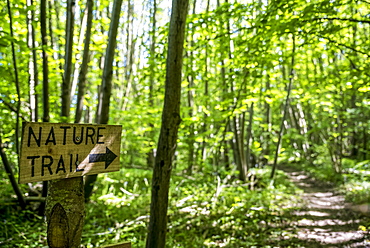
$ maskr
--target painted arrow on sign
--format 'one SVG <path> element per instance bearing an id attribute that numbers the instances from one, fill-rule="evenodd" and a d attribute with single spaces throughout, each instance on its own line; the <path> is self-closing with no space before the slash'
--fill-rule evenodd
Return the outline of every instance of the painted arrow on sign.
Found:
<path id="1" fill-rule="evenodd" d="M 106 148 L 106 153 L 98 154 L 90 154 L 89 157 L 89 163 L 104 162 L 105 162 L 105 169 L 109 168 L 108 167 L 114 160 L 117 156 L 117 155 L 112 152 L 107 146 Z"/>

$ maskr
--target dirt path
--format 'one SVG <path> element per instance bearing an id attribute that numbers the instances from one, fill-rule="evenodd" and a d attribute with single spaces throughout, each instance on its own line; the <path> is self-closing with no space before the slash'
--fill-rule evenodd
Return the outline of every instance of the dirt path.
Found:
<path id="1" fill-rule="evenodd" d="M 303 198 L 305 205 L 304 207 L 291 213 L 293 220 L 290 224 L 290 227 L 295 233 L 294 241 L 302 245 L 301 247 L 370 247 L 369 233 L 359 229 L 360 225 L 369 226 L 369 217 L 364 215 L 350 207 L 344 202 L 344 197 L 337 192 L 332 186 L 316 180 L 299 171 L 291 167 L 283 167 L 282 169 L 298 187 L 304 191 Z"/>

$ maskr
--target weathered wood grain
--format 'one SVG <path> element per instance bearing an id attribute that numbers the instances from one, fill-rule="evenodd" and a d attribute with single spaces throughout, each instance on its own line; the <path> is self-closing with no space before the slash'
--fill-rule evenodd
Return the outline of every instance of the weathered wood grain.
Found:
<path id="1" fill-rule="evenodd" d="M 75 177 L 103 173 L 107 172 L 118 171 L 120 167 L 119 159 L 122 127 L 118 125 L 69 124 L 63 123 L 43 123 L 25 122 L 23 125 L 21 148 L 19 183 L 23 183 Z"/>

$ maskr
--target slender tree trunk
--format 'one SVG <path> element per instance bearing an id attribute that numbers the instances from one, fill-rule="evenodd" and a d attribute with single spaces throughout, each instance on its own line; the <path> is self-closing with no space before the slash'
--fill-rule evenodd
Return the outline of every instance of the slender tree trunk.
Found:
<path id="1" fill-rule="evenodd" d="M 363 141 L 362 139 L 363 146 L 363 150 L 362 154 L 363 156 L 363 160 L 367 160 L 367 155 L 369 151 L 367 144 L 368 142 L 368 131 L 367 126 L 364 122 L 363 124 L 362 130 L 363 132 Z"/>
<path id="2" fill-rule="evenodd" d="M 188 0 L 173 0 L 168 41 L 168 48 L 166 70 L 166 84 L 164 105 L 162 115 L 162 123 L 155 162 L 152 181 L 152 193 L 150 211 L 149 233 L 148 233 L 146 245 L 147 248 L 161 248 L 165 247 L 166 234 L 167 230 L 167 215 L 169 188 L 170 179 L 172 167 L 172 161 L 176 146 L 178 129 L 181 121 L 180 114 L 181 83 L 181 79 L 183 52 L 184 38 L 185 34 L 186 18 L 188 10 Z"/>
<path id="3" fill-rule="evenodd" d="M 34 10 L 29 10 L 27 14 L 28 36 L 28 46 L 31 51 L 29 65 L 29 85 L 30 91 L 29 95 L 30 99 L 30 103 L 31 121 L 37 122 L 39 117 L 38 114 L 38 104 L 39 106 L 38 98 L 38 94 L 36 93 L 36 89 L 38 85 L 38 69 L 36 49 L 35 38 L 34 18 L 35 15 Z M 27 0 L 27 7 L 31 8 L 33 5 L 33 0 Z"/>
<path id="4" fill-rule="evenodd" d="M 286 118 L 287 110 L 288 112 L 289 99 L 292 86 L 293 82 L 294 74 L 295 54 L 296 45 L 295 42 L 295 37 L 293 33 L 293 46 L 292 50 L 291 67 L 289 78 L 289 82 L 287 90 L 287 95 L 285 101 L 285 105 L 283 111 L 279 134 L 275 152 L 274 161 L 270 177 L 273 181 L 274 178 L 277 165 L 278 156 L 280 151 L 281 144 L 282 138 L 284 131 L 284 123 Z"/>
<path id="5" fill-rule="evenodd" d="M 151 34 L 150 55 L 150 65 L 149 86 L 149 102 L 150 106 L 154 106 L 154 97 L 153 97 L 155 81 L 155 55 L 156 39 L 157 19 L 156 21 L 157 9 L 157 1 L 153 0 L 152 14 L 151 18 L 152 30 L 151 28 L 152 36 Z M 151 147 L 147 154 L 147 163 L 148 167 L 154 167 L 155 160 L 154 147 L 153 148 Z M 154 142 L 154 124 L 149 122 L 149 126 L 153 129 L 148 133 L 149 139 L 152 139 Z"/>
<path id="6" fill-rule="evenodd" d="M 100 116 L 98 123 L 101 124 L 107 124 L 109 119 L 109 112 L 110 100 L 112 88 L 113 64 L 116 46 L 116 39 L 121 10 L 122 0 L 115 0 L 114 2 L 109 33 L 109 39 L 108 46 L 106 51 L 102 81 L 101 90 L 99 100 L 102 104 L 99 107 L 98 112 Z"/>
<path id="7" fill-rule="evenodd" d="M 244 138 L 245 122 L 244 120 L 245 116 L 245 112 L 241 116 L 237 115 L 230 119 L 232 129 L 234 133 L 233 144 L 234 150 L 234 154 L 235 162 L 237 165 L 239 173 L 239 179 L 246 182 L 248 169 L 245 154 L 244 142 L 245 136 Z M 231 32 L 230 21 L 226 19 L 227 41 L 226 46 L 227 46 L 226 50 L 228 51 L 228 55 L 227 59 L 231 61 L 233 58 L 232 53 L 233 55 L 233 41 L 230 36 Z M 243 90 L 241 89 L 238 90 L 238 96 L 234 96 L 236 89 L 234 80 L 230 80 L 230 78 L 228 78 L 229 87 L 229 91 L 232 96 L 233 104 L 235 109 L 238 103 L 240 95 Z M 224 67 L 226 61 L 222 60 L 222 66 Z M 245 87 L 245 81 L 244 81 L 241 87 Z M 227 70 L 229 73 L 233 71 L 228 68 Z M 228 4 L 228 0 L 224 1 Z"/>
<path id="8" fill-rule="evenodd" d="M 41 37 L 42 35 L 42 53 L 43 63 L 42 61 L 43 67 L 43 122 L 49 122 L 50 117 L 49 116 L 50 107 L 49 104 L 49 92 L 48 71 L 48 55 L 46 51 L 47 49 L 48 44 L 47 37 L 47 28 L 46 23 L 47 25 L 46 8 L 46 0 L 41 0 L 40 11 Z"/>
<path id="9" fill-rule="evenodd" d="M 266 100 L 265 104 L 265 108 L 266 112 L 265 112 L 267 128 L 265 130 L 266 133 L 265 140 L 264 144 L 265 142 L 263 153 L 264 156 L 268 156 L 270 153 L 270 142 L 272 129 L 271 116 L 271 109 L 270 105 Z M 268 74 L 266 81 L 266 92 L 269 92 L 270 88 L 270 79 Z M 265 96 L 268 98 L 272 97 L 268 94 L 268 95 Z M 268 163 L 268 161 L 265 162 Z"/>
<path id="10" fill-rule="evenodd" d="M 17 61 L 15 50 L 15 45 L 13 39 L 11 42 L 12 58 L 14 70 L 15 82 L 16 89 L 17 95 L 17 103 L 16 116 L 17 114 L 16 120 L 15 137 L 16 151 L 19 158 L 20 148 L 19 142 L 20 136 L 20 110 L 21 106 L 20 85 L 19 78 L 18 74 Z M 11 8 L 10 4 L 10 0 L 7 0 L 7 8 L 9 17 L 10 33 L 12 38 L 14 38 L 13 29 L 13 22 Z"/>
<path id="11" fill-rule="evenodd" d="M 205 62 L 204 77 L 205 81 L 204 82 L 204 93 L 203 97 L 205 102 L 204 101 L 204 106 L 208 111 L 209 103 L 209 81 L 208 77 L 209 69 L 208 62 L 209 58 L 208 57 L 209 49 L 209 45 L 205 43 L 205 53 L 204 64 Z M 202 163 L 200 164 L 204 164 L 207 157 L 207 137 L 206 135 L 208 123 L 208 115 L 206 111 L 204 111 L 203 118 L 203 122 L 201 130 L 203 138 L 202 137 L 201 150 L 201 156 L 200 156 Z M 194 0 L 193 5 L 193 15 L 195 15 L 196 11 L 196 0 Z M 210 12 L 209 11 L 209 0 L 207 2 L 206 13 Z"/>
<path id="12" fill-rule="evenodd" d="M 61 9 L 60 11 L 59 1 L 53 0 L 48 0 L 49 12 L 49 30 L 50 42 L 50 46 L 54 51 L 53 56 L 54 60 L 55 60 L 59 61 L 58 66 L 59 64 L 60 73 L 62 81 L 63 82 L 63 58 L 62 50 L 63 50 L 62 46 L 60 42 L 62 36 L 58 33 L 54 35 L 53 28 L 53 21 L 52 17 L 53 15 L 53 11 L 52 11 L 54 8 L 55 16 L 55 26 L 58 30 L 62 30 L 63 28 L 61 25 L 60 17 Z"/>
<path id="13" fill-rule="evenodd" d="M 78 88 L 77 103 L 75 117 L 75 123 L 79 123 L 81 119 L 83 110 L 83 102 L 86 91 L 86 84 L 87 80 L 86 78 L 88 69 L 88 65 L 90 53 L 90 45 L 92 25 L 93 15 L 93 0 L 87 0 L 87 24 L 85 37 L 84 44 L 83 58 L 78 78 Z"/>
<path id="14" fill-rule="evenodd" d="M 102 82 L 99 97 L 98 111 L 97 124 L 107 124 L 109 120 L 110 100 L 112 89 L 113 63 L 115 52 L 116 44 L 116 40 L 122 4 L 123 0 L 115 0 L 113 5 L 113 9 L 111 19 L 111 21 L 108 38 L 109 37 L 108 45 L 104 62 L 104 66 Z M 86 177 L 85 185 L 84 189 L 85 201 L 87 201 L 91 195 L 93 187 L 97 177 L 97 175 L 90 175 Z"/>
<path id="15" fill-rule="evenodd" d="M 71 100 L 70 96 L 71 88 L 71 81 L 72 65 L 73 45 L 74 23 L 74 18 L 75 0 L 67 0 L 67 7 L 66 36 L 65 55 L 64 60 L 65 58 L 64 71 L 63 81 L 62 88 L 62 111 L 61 116 L 65 117 L 67 122 L 69 117 L 70 109 L 70 104 Z"/>
<path id="16" fill-rule="evenodd" d="M 25 209 L 26 205 L 26 201 L 25 201 L 23 193 L 22 193 L 16 180 L 12 169 L 5 152 L 3 146 L 2 140 L 1 137 L 1 133 L 0 135 L 0 155 L 6 172 L 9 178 L 11 184 L 16 195 L 17 195 L 18 201 L 22 209 Z"/>
<path id="17" fill-rule="evenodd" d="M 254 105 L 253 101 L 252 103 L 249 110 L 249 121 L 247 130 L 246 143 L 246 168 L 248 172 L 251 167 L 252 167 L 251 160 L 251 155 L 252 157 L 251 151 L 251 147 L 250 149 L 252 137 L 253 118 L 254 114 Z"/>
<path id="18" fill-rule="evenodd" d="M 131 0 L 128 1 L 127 22 L 126 31 L 127 35 L 126 40 L 126 58 L 127 62 L 125 67 L 124 70 L 124 75 L 125 79 L 128 84 L 131 84 L 132 78 L 132 74 L 134 62 L 135 41 L 134 40 L 134 29 L 133 24 L 134 26 L 134 19 L 133 21 L 134 15 L 134 2 Z"/>
<path id="19" fill-rule="evenodd" d="M 308 134 L 308 128 L 306 119 L 305 114 L 302 107 L 300 103 L 299 102 L 296 106 L 297 108 L 297 112 L 299 120 L 299 124 L 301 128 L 301 135 L 305 137 L 305 139 L 302 144 L 303 151 L 305 152 L 305 157 L 308 158 L 310 157 L 310 145 L 308 141 L 307 132 Z"/>
<path id="20" fill-rule="evenodd" d="M 46 0 L 41 0 L 40 9 L 40 23 L 41 27 L 42 49 L 42 54 L 43 76 L 43 115 L 42 122 L 49 122 L 50 118 L 50 114 L 49 93 L 49 78 L 48 73 L 49 75 L 48 64 L 48 55 L 46 51 L 48 46 L 47 33 L 47 7 Z M 43 181 L 42 197 L 47 197 L 48 185 L 47 181 Z M 45 202 L 42 202 L 39 207 L 38 214 L 43 217 L 45 210 Z"/>
<path id="21" fill-rule="evenodd" d="M 189 84 L 188 83 L 187 95 L 188 113 L 188 117 L 191 118 L 194 116 L 194 95 L 193 91 L 194 83 L 194 78 L 193 67 L 195 63 L 194 58 L 193 47 L 195 46 L 194 37 L 194 30 L 192 30 L 192 34 L 190 35 L 188 43 L 189 49 L 187 55 L 189 59 L 190 67 L 190 71 L 188 71 L 188 76 L 187 76 Z M 187 138 L 188 150 L 188 157 L 186 173 L 191 176 L 195 162 L 195 148 L 194 144 L 195 140 L 195 123 L 191 122 L 188 127 L 189 133 Z M 192 14 L 195 15 L 196 0 L 194 0 L 192 10 Z M 205 141 L 204 138 L 202 143 Z M 202 97 L 207 97 L 206 95 Z"/>
<path id="22" fill-rule="evenodd" d="M 297 114 L 291 102 L 289 102 L 288 110 L 289 118 L 290 116 L 290 121 L 292 128 L 297 129 L 295 130 L 299 133 L 301 133 L 301 129 L 300 125 L 298 121 Z M 295 149 L 295 152 L 296 156 L 301 156 L 301 153 L 299 152 L 300 150 L 303 154 L 304 153 L 303 149 L 302 142 L 300 139 L 292 138 L 291 140 L 292 144 Z"/>
<path id="23" fill-rule="evenodd" d="M 247 173 L 245 156 L 244 151 L 244 138 L 243 133 L 245 122 L 241 123 L 237 115 L 230 119 L 232 124 L 232 129 L 234 133 L 233 145 L 235 162 L 236 162 L 239 173 L 239 179 L 242 181 L 246 181 L 246 177 Z"/>
<path id="24" fill-rule="evenodd" d="M 84 55 L 85 50 L 79 51 L 79 49 L 77 49 L 77 53 L 75 55 L 75 61 L 71 81 L 70 99 L 72 100 L 76 93 L 78 84 L 78 76 L 81 69 L 82 62 Z M 88 3 L 87 2 L 85 10 L 82 12 L 84 13 L 82 18 L 80 27 L 79 31 L 79 35 L 77 47 L 79 48 L 83 46 L 85 44 L 84 41 L 86 37 L 87 32 L 88 12 L 89 11 L 88 7 Z M 90 54 L 88 53 L 87 57 Z M 78 13 L 78 8 L 77 11 Z"/>
<path id="25" fill-rule="evenodd" d="M 195 130 L 194 123 L 190 123 L 189 128 L 188 126 L 189 134 L 187 138 L 188 148 L 188 157 L 186 173 L 191 176 L 193 170 L 194 162 L 195 147 L 194 146 L 195 137 L 194 132 Z M 187 101 L 189 110 L 188 114 L 191 119 L 194 115 L 193 110 L 193 106 L 194 104 L 192 91 L 193 81 L 193 77 L 189 75 L 188 78 L 189 86 L 188 84 L 187 95 Z"/>
<path id="26" fill-rule="evenodd" d="M 352 117 L 350 122 L 348 123 L 348 127 L 347 127 L 351 133 L 349 139 L 350 140 L 349 144 L 350 154 L 351 158 L 356 159 L 358 158 L 359 150 L 358 126 L 355 124 L 358 120 Z M 353 87 L 351 90 L 351 97 L 350 106 L 353 110 L 357 109 L 357 105 L 356 107 L 358 88 L 357 83 L 354 79 L 353 83 Z M 354 24 L 352 28 L 353 29 L 352 38 L 352 46 L 355 47 L 357 46 L 357 37 L 356 37 L 358 32 L 357 28 L 357 24 Z M 354 9 L 352 9 L 353 15 L 357 14 L 358 12 Z M 355 65 L 351 64 L 351 70 L 355 70 Z"/>

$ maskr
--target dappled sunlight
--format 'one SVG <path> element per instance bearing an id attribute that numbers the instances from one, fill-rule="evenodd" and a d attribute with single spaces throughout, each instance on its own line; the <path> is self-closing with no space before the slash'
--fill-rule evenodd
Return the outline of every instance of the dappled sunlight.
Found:
<path id="1" fill-rule="evenodd" d="M 296 171 L 291 167 L 289 168 L 283 168 L 297 186 L 304 190 L 302 197 L 305 202 L 303 208 L 292 211 L 292 216 L 297 216 L 289 223 L 296 231 L 295 238 L 304 242 L 309 242 L 311 248 L 315 242 L 318 248 L 324 245 L 334 245 L 334 247 L 341 247 L 349 243 L 358 244 L 351 247 L 368 247 L 369 242 L 366 238 L 369 232 L 362 226 L 363 220 L 356 212 L 352 212 L 357 208 L 349 204 L 345 203 L 344 196 L 335 191 L 332 186 L 321 182 L 314 179 L 305 174 L 301 171 Z M 358 208 L 365 208 L 356 206 Z"/>
<path id="2" fill-rule="evenodd" d="M 117 196 L 112 193 L 108 193 L 110 194 L 103 195 L 98 198 L 98 200 L 105 201 L 103 202 L 107 205 L 117 206 L 117 207 L 126 205 L 128 203 L 134 198 L 132 197 L 128 197 L 124 195 L 120 197 Z"/>
<path id="3" fill-rule="evenodd" d="M 293 214 L 299 216 L 303 216 L 307 215 L 314 216 L 319 216 L 321 217 L 326 216 L 330 216 L 330 214 L 325 212 L 317 211 L 294 211 Z"/>
<path id="4" fill-rule="evenodd" d="M 311 205 L 311 207 L 317 208 L 330 209 L 344 209 L 344 206 L 342 205 L 338 205 L 334 202 L 335 203 L 325 200 L 312 200 Z M 308 199 L 311 199 L 309 198 L 311 197 L 307 196 Z"/>
<path id="5" fill-rule="evenodd" d="M 365 233 L 360 231 L 356 232 L 356 231 L 342 232 L 323 229 L 317 228 L 313 229 L 305 229 L 301 231 L 298 232 L 297 236 L 299 239 L 306 240 L 314 240 L 320 243 L 329 244 L 339 244 L 349 242 L 349 241 L 362 239 L 364 237 Z M 370 245 L 370 241 L 364 241 L 364 244 Z"/>
<path id="6" fill-rule="evenodd" d="M 369 247 L 370 209 L 370 0 L 243 0 L 239 1 L 201 0 L 144 1 L 132 0 L 61 0 L 0 0 L 0 186 L 0 247 L 51 247 L 50 238 L 63 241 L 63 247 L 97 248 L 129 240 L 134 248 L 219 248 L 288 248 Z"/>
<path id="7" fill-rule="evenodd" d="M 351 225 L 355 223 L 359 223 L 361 221 L 357 220 L 352 220 L 344 221 L 340 219 L 324 219 L 320 220 L 308 219 L 304 219 L 297 221 L 296 225 L 300 227 L 305 227 L 309 226 L 316 227 L 322 227 L 329 228 L 332 226 L 336 226 L 337 228 L 340 226 Z"/>

